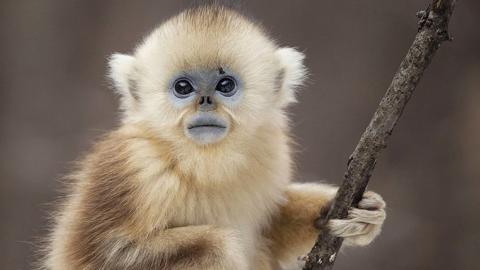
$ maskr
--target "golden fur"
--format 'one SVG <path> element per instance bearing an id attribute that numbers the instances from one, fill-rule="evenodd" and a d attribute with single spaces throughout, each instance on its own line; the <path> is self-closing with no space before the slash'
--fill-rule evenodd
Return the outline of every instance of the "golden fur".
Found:
<path id="1" fill-rule="evenodd" d="M 313 226 L 320 210 L 335 195 L 335 190 L 329 186 L 317 184 L 289 184 L 292 173 L 292 165 L 288 121 L 284 110 L 286 106 L 295 100 L 294 91 L 305 75 L 302 54 L 290 48 L 280 48 L 257 26 L 237 13 L 219 6 L 209 6 L 188 10 L 164 23 L 138 46 L 133 56 L 115 54 L 111 60 L 111 77 L 120 96 L 123 115 L 122 125 L 94 146 L 77 171 L 71 175 L 72 183 L 71 189 L 58 215 L 51 236 L 44 268 L 53 270 L 78 269 L 236 269 L 272 270 L 295 262 L 295 258 L 306 253 L 311 246 L 318 232 Z M 185 137 L 181 126 L 197 109 L 193 106 L 183 109 L 175 108 L 169 101 L 165 91 L 170 77 L 183 70 L 201 68 L 216 68 L 220 66 L 235 70 L 245 83 L 245 93 L 238 108 L 220 106 L 216 113 L 228 118 L 232 126 L 227 137 L 214 145 L 199 145 Z"/>

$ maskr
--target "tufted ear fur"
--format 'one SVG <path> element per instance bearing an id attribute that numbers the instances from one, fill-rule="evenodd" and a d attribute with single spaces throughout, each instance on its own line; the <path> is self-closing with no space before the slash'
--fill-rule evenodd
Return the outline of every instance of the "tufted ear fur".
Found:
<path id="1" fill-rule="evenodd" d="M 134 72 L 135 57 L 128 55 L 116 53 L 110 57 L 109 62 L 109 77 L 112 81 L 116 91 L 121 97 L 121 106 L 123 110 L 126 110 L 132 106 L 137 98 L 137 94 L 135 93 Z"/>
<path id="2" fill-rule="evenodd" d="M 278 49 L 275 53 L 279 61 L 282 68 L 280 72 L 279 78 L 280 80 L 279 84 L 280 92 L 280 106 L 284 107 L 296 101 L 295 93 L 297 88 L 302 85 L 307 74 L 307 71 L 303 63 L 304 58 L 305 58 L 304 54 L 300 52 L 293 48 L 286 47 Z"/>

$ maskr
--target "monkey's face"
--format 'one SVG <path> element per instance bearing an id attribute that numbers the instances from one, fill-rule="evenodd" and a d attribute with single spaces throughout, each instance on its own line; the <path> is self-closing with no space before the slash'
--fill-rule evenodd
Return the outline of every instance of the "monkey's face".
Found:
<path id="1" fill-rule="evenodd" d="M 168 21 L 150 35 L 137 49 L 134 56 L 114 55 L 111 61 L 112 77 L 118 89 L 122 91 L 122 103 L 127 121 L 147 123 L 157 134 L 170 141 L 178 144 L 193 143 L 200 145 L 208 145 L 231 142 L 239 145 L 256 135 L 260 127 L 271 125 L 285 125 L 284 107 L 294 100 L 293 88 L 302 81 L 304 73 L 302 62 L 303 54 L 288 48 L 280 48 L 259 28 L 239 15 L 226 10 L 219 10 L 219 14 L 201 13 L 184 13 Z"/>
<path id="2" fill-rule="evenodd" d="M 272 79 L 274 72 L 269 73 L 257 74 L 249 81 L 249 76 L 235 65 L 229 64 L 217 58 L 214 65 L 194 65 L 181 69 L 172 75 L 167 84 L 166 95 L 167 108 L 175 120 L 176 125 L 171 124 L 171 128 L 182 131 L 183 135 L 189 140 L 200 145 L 214 144 L 233 136 L 241 137 L 253 132 L 260 122 L 268 120 L 264 118 L 275 111 L 274 101 L 268 106 L 269 100 L 268 93 L 272 93 L 274 87 Z M 267 80 L 269 82 L 257 89 L 254 79 L 260 82 Z M 263 91 L 266 95 L 259 95 Z M 266 109 L 270 113 L 264 113 Z M 275 70 L 274 65 L 271 70 Z M 162 110 L 167 115 L 166 110 Z"/>
<path id="3" fill-rule="evenodd" d="M 181 110 L 189 109 L 190 112 L 186 113 L 180 122 L 185 136 L 197 143 L 202 144 L 210 144 L 218 142 L 228 134 L 232 125 L 232 119 L 225 112 L 225 108 L 234 108 L 238 106 L 241 101 L 244 89 L 243 84 L 238 75 L 231 71 L 222 67 L 212 69 L 204 69 L 198 68 L 190 71 L 186 70 L 177 75 L 175 75 L 169 84 L 168 95 L 168 99 L 176 109 Z"/>

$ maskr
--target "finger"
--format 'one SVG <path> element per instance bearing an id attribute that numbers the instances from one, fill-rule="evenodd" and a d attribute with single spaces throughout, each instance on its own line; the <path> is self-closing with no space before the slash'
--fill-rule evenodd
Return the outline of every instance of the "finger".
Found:
<path id="1" fill-rule="evenodd" d="M 354 246 L 364 246 L 370 244 L 379 234 L 381 230 L 381 226 L 374 225 L 370 225 L 369 227 L 369 231 L 365 234 L 349 237 L 344 239 L 345 241 L 344 240 L 345 245 Z"/>
<path id="2" fill-rule="evenodd" d="M 384 210 L 368 210 L 355 208 L 351 208 L 349 211 L 348 216 L 348 220 L 350 220 L 354 222 L 359 222 L 378 225 L 384 224 L 383 223 L 386 217 L 386 214 Z"/>
<path id="3" fill-rule="evenodd" d="M 386 205 L 383 199 L 380 195 L 376 193 L 371 191 L 368 191 L 364 193 L 364 194 L 361 201 L 359 203 L 359 208 L 364 209 L 384 209 Z"/>
<path id="4" fill-rule="evenodd" d="M 338 237 L 344 237 L 342 238 L 356 236 L 368 233 L 369 229 L 369 224 L 365 223 L 357 222 L 351 220 L 333 219 L 328 222 L 328 226 L 332 234 Z"/>

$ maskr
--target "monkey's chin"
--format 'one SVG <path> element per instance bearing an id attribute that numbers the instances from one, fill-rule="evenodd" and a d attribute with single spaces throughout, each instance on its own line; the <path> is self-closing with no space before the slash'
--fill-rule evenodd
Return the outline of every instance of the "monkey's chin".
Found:
<path id="1" fill-rule="evenodd" d="M 222 118 L 212 113 L 199 113 L 192 117 L 186 126 L 184 131 L 186 136 L 195 142 L 202 145 L 211 144 L 217 143 L 225 137 L 228 132 L 228 123 Z"/>

